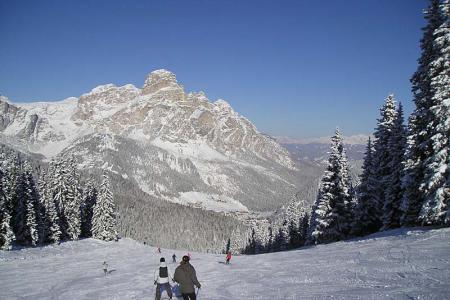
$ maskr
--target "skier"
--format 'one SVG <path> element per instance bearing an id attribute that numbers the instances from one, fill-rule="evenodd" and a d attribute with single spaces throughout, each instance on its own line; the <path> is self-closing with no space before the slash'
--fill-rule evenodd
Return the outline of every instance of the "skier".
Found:
<path id="1" fill-rule="evenodd" d="M 227 255 L 226 256 L 226 264 L 229 264 L 231 259 L 231 251 L 228 251 Z"/>
<path id="2" fill-rule="evenodd" d="M 173 263 L 176 263 L 176 255 L 174 254 L 172 255 Z"/>
<path id="3" fill-rule="evenodd" d="M 157 250 L 157 251 L 160 255 L 161 252 L 161 249 L 158 245 Z"/>
<path id="4" fill-rule="evenodd" d="M 108 265 L 105 260 L 102 266 L 103 266 L 104 275 L 106 276 L 107 274 Z"/>
<path id="5" fill-rule="evenodd" d="M 154 278 L 154 283 L 156 286 L 156 294 L 155 298 L 156 300 L 160 300 L 162 292 L 165 290 L 170 299 L 172 299 L 172 291 L 170 283 L 170 280 L 174 281 L 173 280 L 172 276 L 167 267 L 165 260 L 166 259 L 162 257 L 161 259 L 160 257 L 160 264 L 159 268 L 155 271 Z"/>
<path id="6" fill-rule="evenodd" d="M 179 266 L 175 270 L 174 280 L 180 284 L 180 289 L 184 300 L 196 300 L 195 287 L 196 285 L 199 290 L 201 286 L 196 276 L 196 272 L 193 266 L 189 262 L 189 256 L 185 255 L 182 259 Z"/>

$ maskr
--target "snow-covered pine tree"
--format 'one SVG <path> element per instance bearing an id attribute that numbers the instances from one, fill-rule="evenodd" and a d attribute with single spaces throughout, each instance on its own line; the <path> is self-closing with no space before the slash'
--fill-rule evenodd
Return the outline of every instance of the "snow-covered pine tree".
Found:
<path id="1" fill-rule="evenodd" d="M 35 246 L 39 240 L 39 222 L 40 218 L 38 214 L 39 207 L 38 206 L 38 197 L 31 170 L 31 167 L 27 161 L 21 162 L 21 167 L 18 176 L 16 189 L 13 201 L 14 205 L 13 222 L 13 230 L 16 236 L 16 239 L 19 244 Z"/>
<path id="2" fill-rule="evenodd" d="M 22 197 L 23 195 L 26 207 L 26 232 L 27 240 L 28 244 L 32 246 L 36 246 L 41 239 L 38 232 L 42 232 L 42 219 L 40 215 L 40 210 L 38 194 L 37 189 L 33 175 L 31 166 L 29 162 L 25 160 L 23 163 L 22 178 L 23 183 L 22 187 L 24 188 Z"/>
<path id="3" fill-rule="evenodd" d="M 299 228 L 298 230 L 300 239 L 299 244 L 301 246 L 305 245 L 308 236 L 307 235 L 309 226 L 310 216 L 309 212 L 307 210 L 303 216 L 302 216 L 299 224 Z"/>
<path id="4" fill-rule="evenodd" d="M 116 223 L 116 216 L 113 196 L 110 185 L 109 178 L 105 172 L 103 175 L 103 180 L 101 185 L 99 191 L 97 202 L 94 207 L 93 213 L 92 226 L 92 237 L 94 238 L 108 241 L 117 240 L 118 238 Z"/>
<path id="5" fill-rule="evenodd" d="M 297 248 L 303 245 L 305 241 L 306 235 L 304 232 L 306 228 L 303 223 L 304 222 L 304 218 L 307 213 L 306 209 L 307 207 L 306 203 L 301 199 L 299 194 L 296 194 L 290 202 L 286 208 L 285 217 L 288 224 L 289 248 Z"/>
<path id="6" fill-rule="evenodd" d="M 93 208 L 97 200 L 97 189 L 95 188 L 93 179 L 89 178 L 86 183 L 85 187 L 83 190 L 83 194 L 81 208 L 81 237 L 92 237 L 92 224 Z"/>
<path id="7" fill-rule="evenodd" d="M 245 247 L 244 242 L 244 238 L 245 238 L 242 234 L 240 229 L 239 228 L 239 227 L 235 229 L 237 230 L 233 230 L 231 237 L 230 251 L 235 254 L 240 253 L 242 252 Z"/>
<path id="8" fill-rule="evenodd" d="M 12 213 L 11 215 L 12 219 L 11 223 L 12 225 L 13 231 L 16 237 L 16 241 L 18 244 L 25 245 L 29 243 L 29 237 L 27 234 L 27 200 L 25 192 L 26 188 L 25 177 L 22 168 L 22 164 L 18 156 L 14 160 L 14 165 L 15 177 L 14 190 L 10 191 L 11 202 L 12 208 Z"/>
<path id="9" fill-rule="evenodd" d="M 387 146 L 389 150 L 390 159 L 389 164 L 390 174 L 387 175 L 386 189 L 385 194 L 385 200 L 383 208 L 383 230 L 400 227 L 401 223 L 402 210 L 401 209 L 401 203 L 404 192 L 402 188 L 403 168 L 404 155 L 406 144 L 406 131 L 404 126 L 403 111 L 401 102 L 398 107 L 395 120 L 389 137 Z"/>
<path id="10" fill-rule="evenodd" d="M 251 232 L 249 236 L 247 244 L 244 250 L 244 253 L 247 254 L 256 254 L 257 242 L 256 232 L 254 227 L 253 226 L 250 230 Z"/>
<path id="11" fill-rule="evenodd" d="M 74 240 L 79 239 L 81 232 L 81 211 L 80 211 L 82 199 L 82 192 L 79 180 L 80 177 L 77 170 L 75 160 L 73 156 L 68 159 L 62 162 L 64 175 L 63 178 L 67 190 L 65 198 L 66 202 L 64 206 L 64 211 L 67 222 L 67 234 L 70 240 Z"/>
<path id="12" fill-rule="evenodd" d="M 344 239 L 349 232 L 350 226 L 349 222 L 351 214 L 349 207 L 350 196 L 349 191 L 350 186 L 347 161 L 340 131 L 336 128 L 336 132 L 332 139 L 331 150 L 327 168 L 323 177 L 322 177 L 318 193 L 311 215 L 309 234 L 308 239 L 310 243 L 320 243 L 336 241 Z"/>
<path id="13" fill-rule="evenodd" d="M 260 251 L 263 252 L 273 252 L 274 250 L 275 236 L 274 232 L 275 232 L 273 227 L 269 225 L 267 233 L 267 237 L 266 241 L 262 246 Z M 257 254 L 261 252 L 257 251 L 256 254 Z"/>
<path id="14" fill-rule="evenodd" d="M 61 232 L 61 239 L 66 240 L 70 238 L 68 231 L 68 223 L 65 212 L 66 208 L 67 200 L 68 187 L 66 186 L 65 173 L 62 162 L 59 160 L 52 160 L 49 165 L 50 183 L 51 181 L 50 189 L 51 197 L 53 200 L 59 221 L 59 228 Z"/>
<path id="15" fill-rule="evenodd" d="M 12 219 L 10 224 L 14 228 L 13 223 L 14 225 L 14 216 L 13 218 L 15 206 L 17 202 L 17 187 L 20 171 L 20 161 L 17 156 L 13 156 L 12 157 L 10 153 L 5 155 L 5 161 L 3 161 L 4 174 L 3 183 L 6 205 L 8 212 Z"/>
<path id="16" fill-rule="evenodd" d="M 450 218 L 449 214 L 450 204 L 450 2 L 447 0 L 440 4 L 440 14 L 442 23 L 433 33 L 433 54 L 434 54 L 429 65 L 426 76 L 430 81 L 430 98 L 431 106 L 429 109 L 429 113 L 431 120 L 427 125 L 427 131 L 430 141 L 429 153 L 423 162 L 424 168 L 424 180 L 420 187 L 424 192 L 424 202 L 420 211 L 419 220 L 425 225 L 449 225 Z"/>
<path id="17" fill-rule="evenodd" d="M 403 183 L 403 188 L 405 191 L 402 204 L 402 209 L 403 213 L 402 220 L 402 225 L 420 225 L 419 216 L 424 200 L 425 162 L 429 157 L 429 154 L 434 152 L 432 142 L 432 133 L 427 131 L 429 124 L 433 124 L 434 117 L 431 108 L 436 105 L 431 83 L 432 79 L 430 69 L 433 65 L 433 61 L 440 56 L 439 51 L 436 46 L 434 34 L 444 23 L 444 19 L 442 13 L 442 7 L 439 0 L 431 0 L 430 6 L 424 13 L 427 24 L 423 29 L 423 35 L 420 46 L 422 51 L 418 63 L 418 67 L 411 80 L 414 98 L 415 108 L 409 119 L 408 129 L 407 146 L 405 154 L 405 165 Z M 448 1 L 444 1 L 443 6 L 448 5 Z"/>
<path id="18" fill-rule="evenodd" d="M 228 253 L 230 251 L 231 245 L 231 240 L 229 237 L 225 246 L 225 250 L 224 253 Z"/>
<path id="19" fill-rule="evenodd" d="M 391 168 L 391 163 L 392 159 L 389 147 L 389 141 L 391 137 L 397 115 L 396 105 L 394 96 L 391 93 L 386 99 L 384 104 L 380 110 L 380 117 L 377 121 L 377 126 L 374 133 L 375 141 L 374 139 L 373 168 L 373 173 L 376 180 L 374 183 L 375 185 L 375 197 L 374 201 L 378 202 L 378 210 L 379 214 L 375 217 L 379 218 L 381 224 L 383 224 L 383 209 L 386 198 L 386 192 L 390 184 L 390 176 L 393 170 Z"/>
<path id="20" fill-rule="evenodd" d="M 362 170 L 360 177 L 360 183 L 356 189 L 357 198 L 357 202 L 354 213 L 355 217 L 352 226 L 352 235 L 361 236 L 369 234 L 378 231 L 381 226 L 380 220 L 378 216 L 380 215 L 379 206 L 376 195 L 376 181 L 374 177 L 373 152 L 373 149 L 370 136 L 369 138 L 366 149 Z"/>
<path id="21" fill-rule="evenodd" d="M 12 248 L 12 244 L 15 240 L 15 236 L 10 225 L 11 216 L 9 214 L 6 208 L 6 203 L 4 199 L 0 201 L 0 249 L 3 250 L 11 250 Z"/>
<path id="22" fill-rule="evenodd" d="M 276 229 L 275 233 L 276 232 L 272 248 L 274 252 L 275 251 L 283 251 L 288 249 L 289 245 L 289 227 L 288 229 L 289 224 L 288 224 L 287 220 L 283 220 L 282 224 L 276 227 L 274 226 Z"/>
<path id="23" fill-rule="evenodd" d="M 61 232 L 59 226 L 59 219 L 53 198 L 51 194 L 50 184 L 50 179 L 47 175 L 45 171 L 43 171 L 40 178 L 38 183 L 39 189 L 40 199 L 42 210 L 42 215 L 44 227 L 44 241 L 52 243 L 59 243 L 61 236 Z"/>
<path id="24" fill-rule="evenodd" d="M 12 250 L 12 244 L 15 240 L 15 236 L 10 225 L 11 217 L 7 208 L 6 203 L 6 199 L 5 195 L 3 191 L 3 182 L 4 174 L 2 170 L 0 170 L 0 250 Z"/>

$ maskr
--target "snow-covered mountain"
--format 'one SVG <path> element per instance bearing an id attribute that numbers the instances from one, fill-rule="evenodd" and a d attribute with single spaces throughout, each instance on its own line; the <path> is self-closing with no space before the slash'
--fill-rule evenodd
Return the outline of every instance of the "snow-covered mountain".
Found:
<path id="1" fill-rule="evenodd" d="M 316 174 L 306 175 L 292 160 L 288 152 L 273 139 L 259 132 L 251 122 L 239 114 L 224 100 L 211 101 L 202 93 L 186 93 L 173 74 L 166 70 L 158 70 L 150 73 L 141 90 L 130 84 L 118 87 L 112 84 L 100 86 L 77 98 L 69 98 L 58 102 L 12 103 L 5 97 L 0 97 L 0 141 L 21 150 L 42 154 L 49 158 L 58 155 L 73 155 L 78 159 L 79 167 L 85 170 L 96 169 L 107 169 L 135 183 L 143 192 L 171 201 L 217 211 L 238 212 L 271 210 L 280 206 L 310 181 L 300 182 L 299 176 L 315 177 Z"/>
<path id="2" fill-rule="evenodd" d="M 447 299 L 450 292 L 450 270 L 449 266 L 450 228 L 429 230 L 404 228 L 377 233 L 364 238 L 302 248 L 297 250 L 257 255 L 233 256 L 230 266 L 224 264 L 224 255 L 201 253 L 192 253 L 191 263 L 196 269 L 201 286 L 198 299 L 220 300 L 227 299 L 388 299 Z M 89 239 L 38 248 L 30 248 L 13 251 L 0 251 L 0 298 L 5 299 L 148 299 L 154 297 L 153 275 L 158 266 L 161 255 L 168 260 L 174 252 L 179 259 L 187 251 L 162 249 L 162 254 L 158 254 L 155 247 L 150 247 L 129 239 L 124 239 L 117 242 L 105 242 Z M 109 264 L 108 275 L 104 276 L 102 267 L 103 260 Z M 168 263 L 169 270 L 173 272 L 177 264 Z"/>

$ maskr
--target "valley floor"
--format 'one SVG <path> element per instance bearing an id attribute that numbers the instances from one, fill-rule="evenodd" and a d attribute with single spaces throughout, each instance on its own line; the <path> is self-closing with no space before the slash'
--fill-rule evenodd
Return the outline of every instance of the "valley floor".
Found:
<path id="1" fill-rule="evenodd" d="M 199 299 L 218 300 L 269 299 L 273 300 L 298 299 L 450 299 L 450 228 L 432 230 L 416 228 L 392 230 L 370 236 L 366 238 L 304 248 L 292 251 L 250 256 L 234 256 L 231 265 L 224 265 L 224 255 L 192 253 L 192 263 L 196 269 L 202 288 L 199 293 Z M 7 252 L 0 251 L 0 299 L 154 299 L 153 274 L 157 267 L 162 254 L 169 262 L 174 252 L 179 259 L 185 252 L 162 249 L 161 255 L 156 253 L 156 249 L 128 239 L 117 242 L 103 242 L 91 239 L 72 242 L 67 242 L 60 245 L 24 249 Z M 102 270 L 103 260 L 109 264 L 110 272 L 105 278 Z M 177 264 L 169 264 L 169 269 L 173 272 Z"/>

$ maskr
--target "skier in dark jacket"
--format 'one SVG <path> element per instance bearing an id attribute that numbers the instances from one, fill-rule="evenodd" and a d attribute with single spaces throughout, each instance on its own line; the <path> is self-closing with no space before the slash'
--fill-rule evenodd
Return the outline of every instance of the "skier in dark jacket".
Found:
<path id="1" fill-rule="evenodd" d="M 193 266 L 189 262 L 189 256 L 183 256 L 182 260 L 177 268 L 176 268 L 174 276 L 174 280 L 180 284 L 180 289 L 184 300 L 196 300 L 195 287 L 196 285 L 200 290 L 201 286 L 196 276 L 196 272 Z"/>
<path id="2" fill-rule="evenodd" d="M 160 264 L 159 268 L 155 271 L 155 274 L 154 279 L 155 279 L 154 283 L 156 286 L 156 295 L 155 299 L 158 300 L 162 299 L 161 298 L 161 294 L 165 289 L 170 299 L 172 299 L 172 292 L 170 284 L 170 280 L 173 280 L 170 272 L 169 271 L 165 262 L 165 258 L 161 258 L 160 260 Z"/>
<path id="3" fill-rule="evenodd" d="M 173 263 L 176 263 L 176 255 L 174 254 L 172 255 Z"/>

